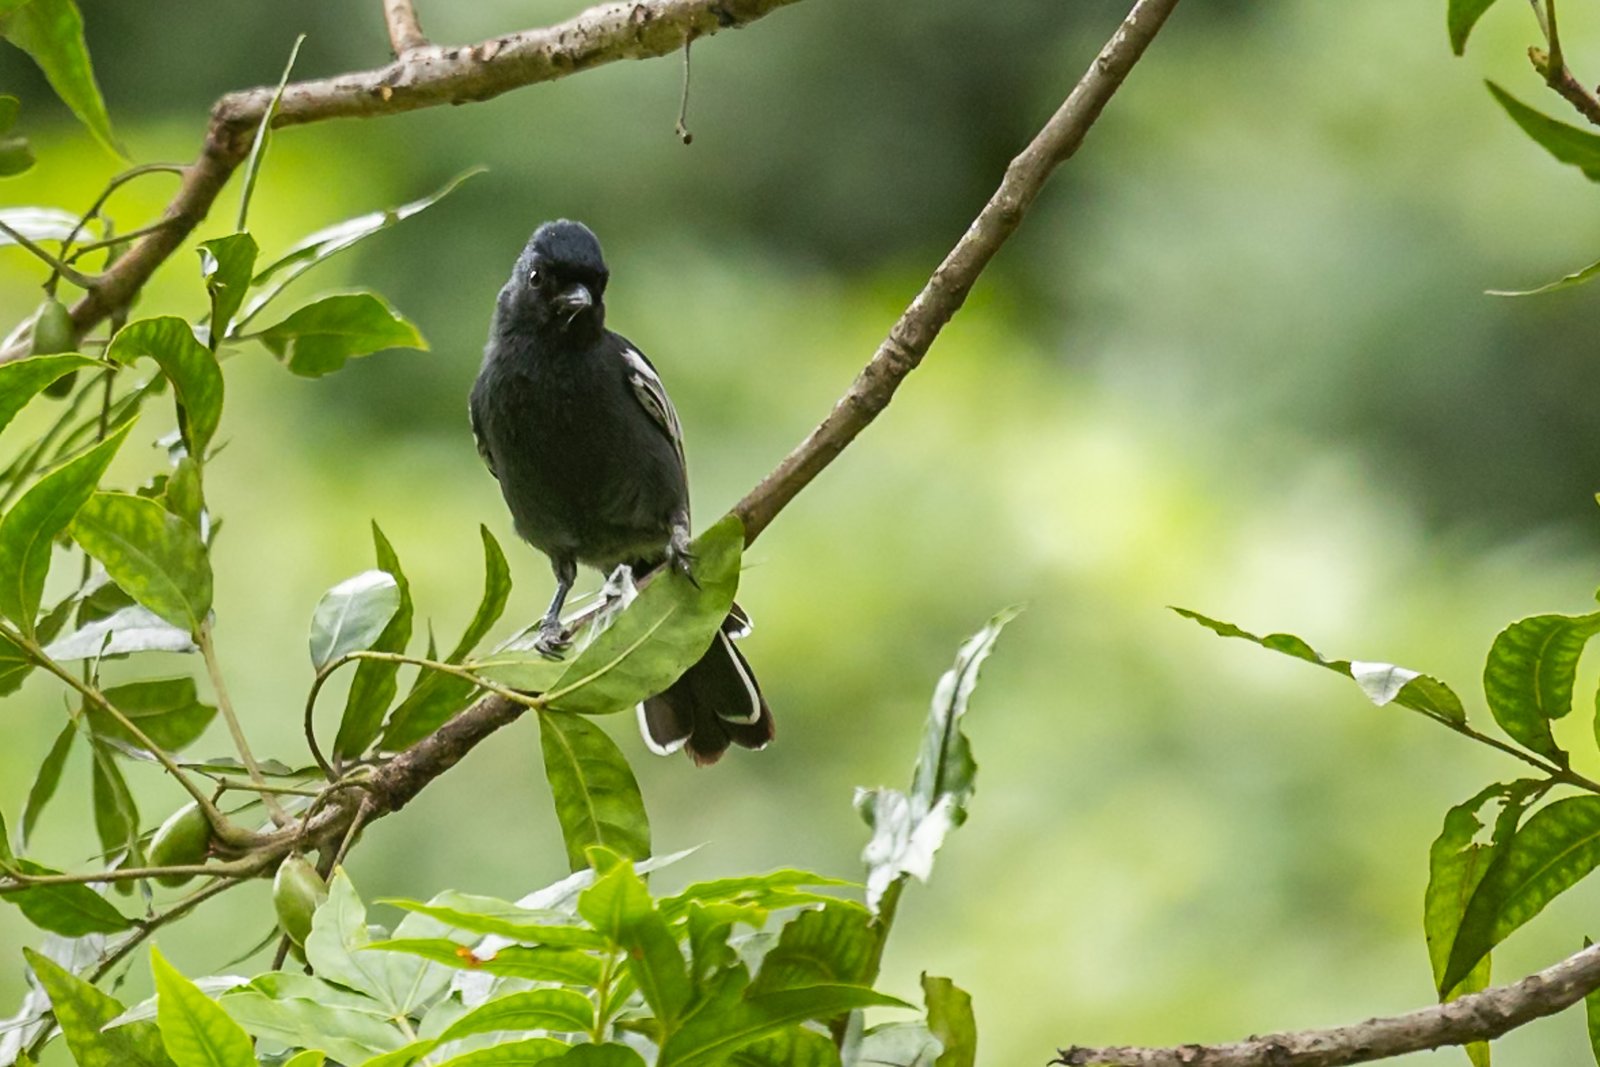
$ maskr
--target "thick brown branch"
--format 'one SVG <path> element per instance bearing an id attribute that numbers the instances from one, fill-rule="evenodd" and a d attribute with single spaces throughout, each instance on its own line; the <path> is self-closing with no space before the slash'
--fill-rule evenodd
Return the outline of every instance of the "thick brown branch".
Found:
<path id="1" fill-rule="evenodd" d="M 1025 150 L 1013 160 L 996 192 L 896 323 L 869 362 L 831 412 L 781 464 L 733 508 L 745 524 L 747 542 L 753 542 L 776 514 L 847 446 L 888 404 L 902 381 L 918 365 L 941 330 L 960 307 L 982 271 L 1018 226 L 1031 203 L 1056 167 L 1074 154 L 1103 108 L 1144 53 L 1178 0 L 1139 0 L 1061 106 Z"/>
<path id="2" fill-rule="evenodd" d="M 427 46 L 429 42 L 423 33 L 412 0 L 383 0 L 384 13 L 393 52 L 397 59 L 403 57 L 408 53 Z"/>
<path id="3" fill-rule="evenodd" d="M 1517 1027 L 1567 1008 L 1600 986 L 1600 946 L 1593 946 L 1518 982 L 1462 997 L 1449 1003 L 1405 1014 L 1328 1029 L 1275 1034 L 1223 1045 L 1188 1045 L 1166 1048 L 1111 1047 L 1101 1048 L 1072 1047 L 1061 1051 L 1055 1063 L 1073 1067 L 1333 1067 L 1395 1057 L 1414 1052 L 1496 1038 Z"/>
<path id="4" fill-rule="evenodd" d="M 675 54 L 685 40 L 743 26 L 797 0 L 634 0 L 596 6 L 565 22 L 458 47 L 422 46 L 408 51 L 387 67 L 287 85 L 274 127 L 345 117 L 373 117 L 440 105 L 480 101 L 523 86 L 559 78 L 618 60 Z M 252 134 L 273 97 L 272 88 L 259 88 L 225 95 L 214 105 L 201 156 L 185 172 L 183 183 L 163 215 L 169 224 L 138 241 L 98 281 L 98 286 L 70 309 L 79 336 L 120 307 L 125 306 L 206 216 L 229 177 L 246 156 Z M 27 355 L 25 346 L 0 351 L 0 363 Z"/>

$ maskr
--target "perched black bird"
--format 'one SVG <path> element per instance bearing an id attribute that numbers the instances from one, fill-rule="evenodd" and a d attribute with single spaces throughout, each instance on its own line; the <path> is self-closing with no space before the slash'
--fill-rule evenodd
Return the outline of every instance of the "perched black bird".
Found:
<path id="1" fill-rule="evenodd" d="M 609 275 L 596 236 L 581 223 L 559 219 L 539 226 L 525 247 L 498 298 L 482 367 L 470 396 L 471 421 L 480 454 L 498 481 L 519 535 L 550 558 L 557 582 L 555 595 L 541 623 L 537 649 L 556 659 L 569 644 L 559 616 L 580 562 L 605 572 L 626 564 L 637 574 L 666 561 L 688 574 L 690 533 L 686 469 L 679 419 L 657 373 L 632 343 L 605 328 L 603 299 Z M 736 605 L 701 659 L 667 690 L 646 700 L 638 709 L 642 732 L 651 749 L 663 755 L 685 747 L 698 764 L 712 764 L 732 743 L 760 749 L 773 738 L 773 719 L 747 662 L 732 643 L 750 629 L 747 617 Z"/>

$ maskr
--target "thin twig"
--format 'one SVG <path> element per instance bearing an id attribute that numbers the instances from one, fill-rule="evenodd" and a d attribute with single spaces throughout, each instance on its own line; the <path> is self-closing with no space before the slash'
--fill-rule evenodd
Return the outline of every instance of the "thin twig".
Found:
<path id="1" fill-rule="evenodd" d="M 692 144 L 693 136 L 687 127 L 687 117 L 691 79 L 691 54 L 693 35 L 685 36 L 683 47 L 682 82 L 680 108 L 675 126 L 675 132 L 685 146 Z"/>
<path id="2" fill-rule="evenodd" d="M 100 278 L 79 272 L 8 224 L 0 220 L 0 232 L 6 235 L 17 245 L 35 256 L 51 267 L 54 273 L 85 290 L 92 290 L 100 284 Z"/>
<path id="3" fill-rule="evenodd" d="M 1529 1022 L 1559 1012 L 1600 987 L 1600 946 L 1586 948 L 1557 964 L 1511 984 L 1460 997 L 1451 1002 L 1396 1016 L 1370 1019 L 1360 1023 L 1326 1029 L 1273 1034 L 1220 1045 L 1193 1044 L 1163 1048 L 1127 1047 L 1074 1047 L 1060 1050 L 1054 1063 L 1072 1067 L 1336 1067 L 1396 1057 L 1414 1052 L 1493 1039 Z"/>
<path id="4" fill-rule="evenodd" d="M 429 43 L 422 30 L 412 0 L 383 0 L 383 8 L 392 50 L 397 59 L 418 49 L 427 47 Z"/>
<path id="5" fill-rule="evenodd" d="M 33 875 L 11 870 L 0 872 L 0 895 L 19 892 L 34 886 L 125 882 L 167 876 L 212 876 L 230 879 L 246 878 L 258 873 L 262 865 L 253 855 L 241 859 L 213 864 L 194 864 L 142 867 L 128 867 L 88 872 L 76 872 Z"/>
<path id="6" fill-rule="evenodd" d="M 140 228 L 81 245 L 64 255 L 63 262 L 70 263 L 87 254 L 98 250 L 126 244 L 175 224 L 172 219 L 164 219 Z"/>
<path id="7" fill-rule="evenodd" d="M 210 620 L 200 626 L 197 635 L 197 643 L 202 654 L 217 702 L 237 751 L 253 786 L 257 788 L 268 811 L 278 826 L 286 826 L 291 821 L 271 791 L 260 789 L 267 783 L 254 756 L 232 704 L 215 650 Z"/>

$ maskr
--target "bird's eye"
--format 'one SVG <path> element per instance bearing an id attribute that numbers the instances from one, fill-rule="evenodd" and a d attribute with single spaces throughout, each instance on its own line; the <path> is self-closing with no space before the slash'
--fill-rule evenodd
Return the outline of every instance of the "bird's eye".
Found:
<path id="1" fill-rule="evenodd" d="M 540 274 L 537 269 L 531 268 L 528 273 L 527 278 L 527 282 L 530 287 L 538 287 L 540 280 Z"/>

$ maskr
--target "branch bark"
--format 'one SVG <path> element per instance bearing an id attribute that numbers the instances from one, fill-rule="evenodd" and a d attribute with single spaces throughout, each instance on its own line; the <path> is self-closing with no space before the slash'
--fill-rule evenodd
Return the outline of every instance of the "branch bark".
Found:
<path id="1" fill-rule="evenodd" d="M 412 0 L 383 0 L 383 9 L 393 52 L 398 60 L 413 51 L 427 46 L 429 42 L 423 33 Z"/>
<path id="2" fill-rule="evenodd" d="M 409 49 L 389 65 L 372 70 L 288 84 L 273 124 L 274 128 L 347 117 L 374 117 L 442 105 L 482 101 L 526 85 L 553 80 L 619 60 L 655 57 L 678 52 L 686 38 L 708 36 L 725 29 L 739 28 L 797 0 L 634 0 L 595 6 L 564 22 L 457 47 L 422 45 Z M 220 191 L 248 153 L 251 138 L 272 99 L 273 88 L 263 87 L 224 95 L 214 105 L 200 156 L 185 171 L 180 189 L 164 210 L 166 225 L 136 242 L 70 310 L 78 337 L 131 300 L 207 215 Z M 0 353 L 0 364 L 27 356 L 27 346 L 17 345 Z M 386 16 L 398 7 L 411 7 L 403 0 L 385 0 Z"/>
<path id="3" fill-rule="evenodd" d="M 1402 1015 L 1373 1019 L 1340 1027 L 1275 1034 L 1222 1045 L 1187 1045 L 1164 1048 L 1116 1047 L 1100 1048 L 1074 1047 L 1060 1051 L 1053 1063 L 1071 1067 L 1334 1067 L 1396 1057 L 1414 1052 L 1492 1039 L 1532 1021 L 1559 1012 L 1600 987 L 1600 949 L 1600 945 L 1584 949 L 1561 962 L 1511 984 L 1464 996 L 1454 1001 Z"/>

